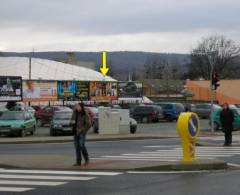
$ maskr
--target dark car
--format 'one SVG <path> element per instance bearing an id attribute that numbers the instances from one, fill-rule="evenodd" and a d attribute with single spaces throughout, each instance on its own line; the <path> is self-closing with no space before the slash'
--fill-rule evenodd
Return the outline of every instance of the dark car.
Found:
<path id="1" fill-rule="evenodd" d="M 52 120 L 54 112 L 57 111 L 66 111 L 71 112 L 72 110 L 71 108 L 63 106 L 48 106 L 44 108 L 43 109 L 36 112 L 35 115 L 37 122 L 37 126 L 40 126 L 41 127 L 45 125 L 46 124 L 50 124 Z"/>
<path id="2" fill-rule="evenodd" d="M 72 111 L 55 111 L 53 115 L 52 120 L 50 127 L 50 135 L 53 136 L 54 136 L 62 134 L 72 134 L 72 127 L 71 123 Z"/>
<path id="3" fill-rule="evenodd" d="M 185 111 L 185 106 L 184 108 L 183 104 L 179 103 L 157 103 L 157 105 L 161 106 L 163 110 L 165 120 L 172 121 L 177 120 L 180 114 Z"/>
<path id="4" fill-rule="evenodd" d="M 136 121 L 145 123 L 150 122 L 158 122 L 158 121 L 163 119 L 164 117 L 163 112 L 161 108 L 161 107 L 153 105 L 139 105 L 141 106 L 136 106 L 133 110 L 131 114 L 131 115 Z"/>

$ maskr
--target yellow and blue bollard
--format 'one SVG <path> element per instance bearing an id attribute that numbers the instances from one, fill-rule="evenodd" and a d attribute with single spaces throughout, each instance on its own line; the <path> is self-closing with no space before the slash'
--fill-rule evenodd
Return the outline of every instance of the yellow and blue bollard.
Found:
<path id="1" fill-rule="evenodd" d="M 191 161 L 195 160 L 195 148 L 197 137 L 199 133 L 200 129 L 200 122 L 198 117 L 196 113 L 190 112 L 183 112 L 185 113 L 181 113 L 178 119 L 177 124 L 177 129 L 182 141 L 183 155 L 183 161 Z"/>

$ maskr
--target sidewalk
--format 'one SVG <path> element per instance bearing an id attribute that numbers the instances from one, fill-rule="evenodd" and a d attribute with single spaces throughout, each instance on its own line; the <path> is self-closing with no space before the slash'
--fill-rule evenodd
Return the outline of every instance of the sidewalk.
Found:
<path id="1" fill-rule="evenodd" d="M 170 162 L 164 161 L 160 162 L 152 161 L 133 161 L 123 160 L 125 161 L 117 160 L 93 160 L 90 158 L 91 161 L 89 165 L 85 166 L 77 167 L 73 166 L 74 162 L 74 156 L 64 155 L 24 155 L 24 159 L 22 155 L 0 155 L 0 168 L 9 168 L 30 169 L 69 170 L 83 170 L 94 171 L 98 170 L 107 171 L 134 171 L 132 170 L 141 171 L 173 171 L 196 170 L 211 170 L 224 169 L 228 168 L 227 163 L 223 161 L 219 160 L 215 160 L 203 159 L 190 163 L 182 162 L 183 161 Z"/>

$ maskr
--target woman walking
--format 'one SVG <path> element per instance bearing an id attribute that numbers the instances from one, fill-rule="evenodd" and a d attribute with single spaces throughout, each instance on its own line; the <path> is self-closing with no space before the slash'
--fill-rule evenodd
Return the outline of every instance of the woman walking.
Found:
<path id="1" fill-rule="evenodd" d="M 85 162 L 84 165 L 90 164 L 89 163 L 89 157 L 87 149 L 85 145 L 85 141 L 87 132 L 91 126 L 91 123 L 90 118 L 88 114 L 85 110 L 84 105 L 83 103 L 79 103 L 75 106 L 72 117 L 73 124 L 73 128 L 74 142 L 76 153 L 76 164 L 73 166 L 81 166 L 82 160 L 82 155 L 83 157 Z"/>

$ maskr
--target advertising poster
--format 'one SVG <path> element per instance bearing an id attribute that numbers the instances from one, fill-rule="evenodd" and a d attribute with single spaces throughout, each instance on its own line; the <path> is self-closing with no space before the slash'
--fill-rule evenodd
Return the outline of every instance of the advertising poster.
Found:
<path id="1" fill-rule="evenodd" d="M 55 81 L 38 81 L 28 80 L 23 82 L 23 101 L 45 101 L 53 101 L 57 100 L 57 82 Z"/>
<path id="2" fill-rule="evenodd" d="M 67 100 L 75 100 L 76 92 L 76 82 L 74 81 L 58 81 L 57 87 L 58 99 Z"/>
<path id="3" fill-rule="evenodd" d="M 81 81 L 76 81 L 76 99 L 79 100 L 85 101 L 89 100 L 89 82 Z"/>
<path id="4" fill-rule="evenodd" d="M 117 100 L 118 98 L 117 87 L 117 83 L 115 82 L 90 82 L 90 97 L 91 101 L 106 101 Z"/>
<path id="5" fill-rule="evenodd" d="M 0 76 L 0 101 L 22 101 L 22 79 L 21 77 L 9 76 Z"/>
<path id="6" fill-rule="evenodd" d="M 142 98 L 143 86 L 141 82 L 119 82 L 118 85 L 119 92 L 117 93 L 119 93 L 119 97 L 122 98 Z"/>

